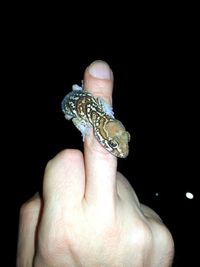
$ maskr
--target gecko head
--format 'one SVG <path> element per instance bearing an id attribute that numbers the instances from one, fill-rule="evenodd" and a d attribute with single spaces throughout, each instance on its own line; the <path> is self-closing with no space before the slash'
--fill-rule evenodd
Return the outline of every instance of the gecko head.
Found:
<path id="1" fill-rule="evenodd" d="M 116 120 L 114 120 L 112 121 L 107 123 L 107 127 L 106 127 L 108 139 L 107 141 L 107 145 L 109 146 L 108 150 L 114 155 L 121 158 L 124 158 L 128 156 L 129 150 L 128 142 L 130 141 L 130 136 L 129 132 L 126 131 L 125 128 L 120 121 Z"/>

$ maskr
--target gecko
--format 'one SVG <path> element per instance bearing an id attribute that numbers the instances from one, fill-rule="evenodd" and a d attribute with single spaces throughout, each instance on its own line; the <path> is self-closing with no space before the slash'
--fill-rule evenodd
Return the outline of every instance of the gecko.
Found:
<path id="1" fill-rule="evenodd" d="M 81 132 L 83 137 L 83 141 L 85 140 L 85 136 L 89 133 L 89 129 L 93 128 L 94 136 L 103 147 L 108 151 L 115 156 L 120 158 L 124 158 L 128 156 L 129 150 L 128 144 L 130 140 L 130 135 L 121 122 L 114 117 L 114 113 L 111 106 L 102 99 L 100 98 L 96 98 L 90 93 L 84 90 L 83 86 L 79 86 L 76 84 L 72 86 L 72 91 L 66 95 L 62 101 L 61 105 L 62 111 L 64 115 L 67 120 L 71 120 L 77 129 Z"/>

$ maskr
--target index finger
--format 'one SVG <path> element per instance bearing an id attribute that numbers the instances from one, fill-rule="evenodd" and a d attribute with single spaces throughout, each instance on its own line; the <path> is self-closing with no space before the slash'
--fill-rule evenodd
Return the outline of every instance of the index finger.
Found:
<path id="1" fill-rule="evenodd" d="M 116 180 L 117 158 L 106 150 L 96 139 L 93 132 L 91 131 L 90 135 L 86 135 L 84 146 L 85 161 L 86 171 L 86 188 L 85 197 L 89 200 L 100 203 L 104 204 L 108 207 L 108 203 L 112 204 L 112 200 L 115 198 L 116 190 Z M 103 99 L 107 104 L 112 105 L 113 76 L 112 72 L 109 66 L 106 62 L 102 61 L 94 61 L 86 70 L 84 76 L 84 89 L 89 92 L 95 97 L 99 97 Z"/>

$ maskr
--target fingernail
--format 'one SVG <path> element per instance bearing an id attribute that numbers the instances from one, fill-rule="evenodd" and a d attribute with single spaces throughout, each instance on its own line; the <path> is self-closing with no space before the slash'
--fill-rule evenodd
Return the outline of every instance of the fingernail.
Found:
<path id="1" fill-rule="evenodd" d="M 105 79 L 111 79 L 111 71 L 109 66 L 106 62 L 99 60 L 95 61 L 89 66 L 89 71 L 90 75 L 91 75 L 96 78 Z"/>

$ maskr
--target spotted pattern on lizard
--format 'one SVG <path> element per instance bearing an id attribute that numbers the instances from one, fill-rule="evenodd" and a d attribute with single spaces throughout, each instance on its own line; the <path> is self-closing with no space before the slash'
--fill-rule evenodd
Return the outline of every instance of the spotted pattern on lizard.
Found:
<path id="1" fill-rule="evenodd" d="M 65 96 L 62 102 L 61 107 L 66 119 L 68 120 L 72 119 L 72 121 L 78 130 L 81 131 L 84 140 L 86 135 L 91 127 L 93 128 L 94 135 L 101 145 L 109 152 L 117 157 L 124 158 L 128 156 L 129 150 L 128 143 L 130 140 L 130 134 L 125 129 L 122 123 L 118 120 L 114 118 L 114 114 L 111 107 L 101 98 L 96 98 L 90 93 L 86 91 L 81 87 L 77 85 L 72 85 L 72 91 Z"/>

